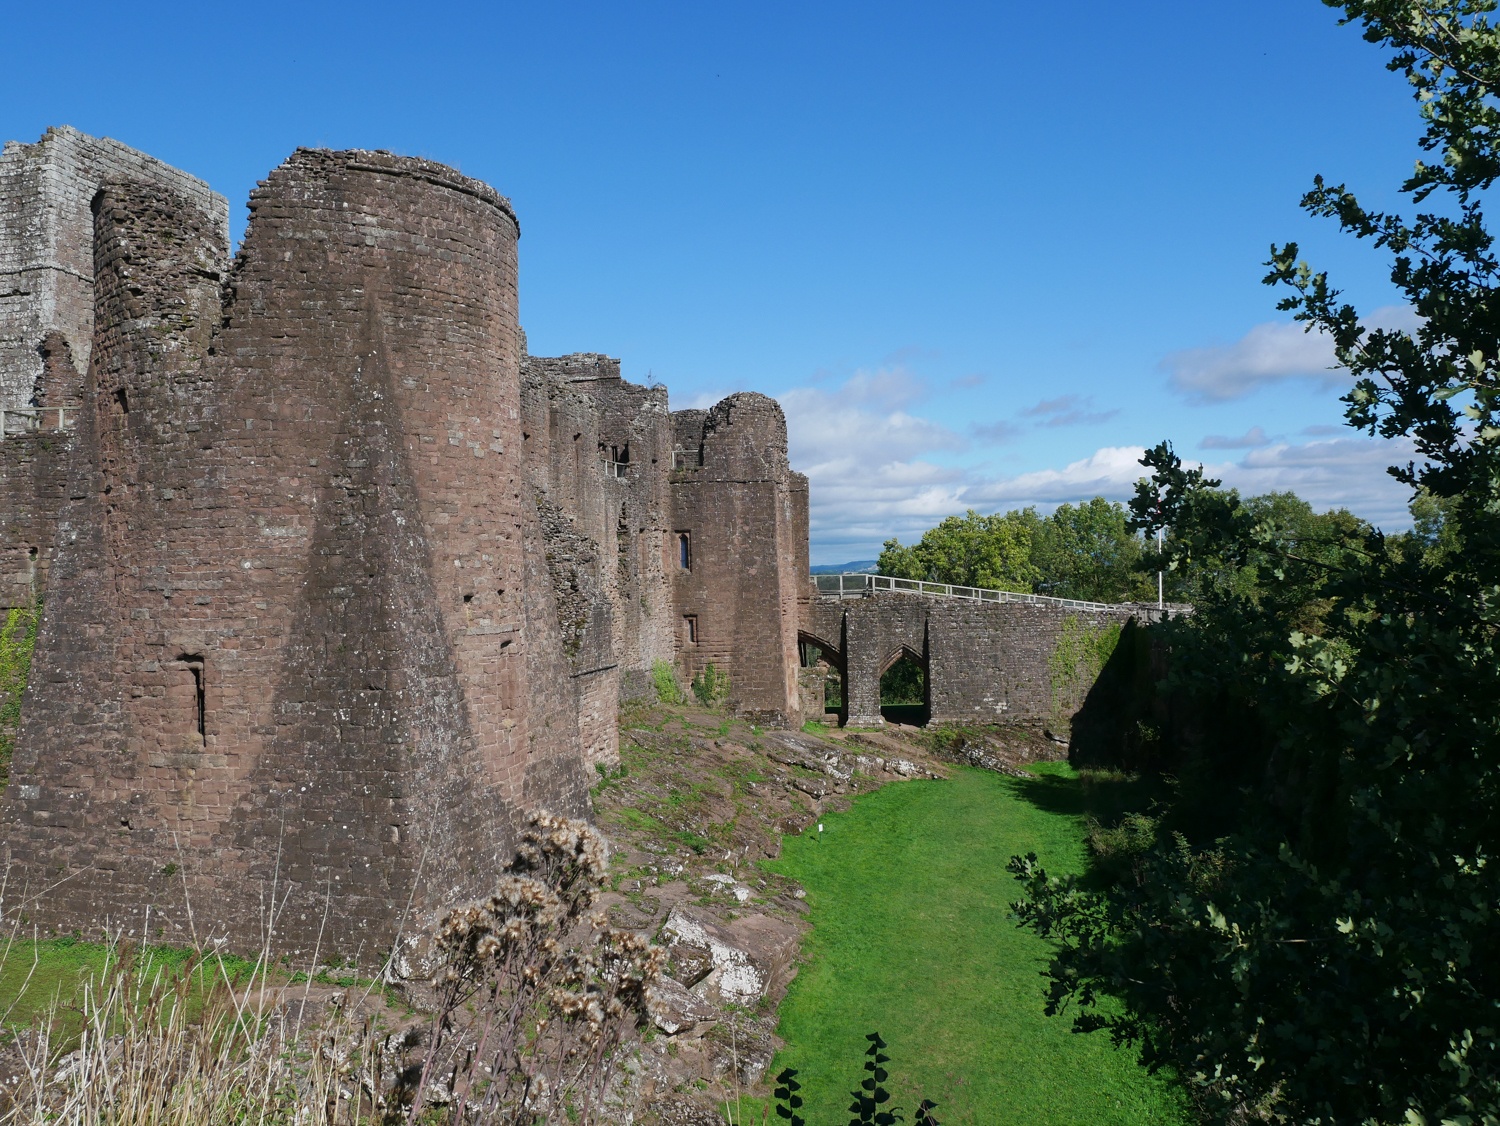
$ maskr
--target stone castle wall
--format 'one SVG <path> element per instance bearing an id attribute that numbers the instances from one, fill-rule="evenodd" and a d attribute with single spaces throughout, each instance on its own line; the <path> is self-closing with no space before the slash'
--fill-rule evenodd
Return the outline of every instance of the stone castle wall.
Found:
<path id="1" fill-rule="evenodd" d="M 105 186 L 96 212 L 97 325 L 62 522 L 75 534 L 59 538 L 11 779 L 0 815 L 15 874 L 7 904 L 46 924 L 126 926 L 185 929 L 188 892 L 199 930 L 253 939 L 268 925 L 271 887 L 281 887 L 278 946 L 309 950 L 323 927 L 343 952 L 379 959 L 392 940 L 404 903 L 421 913 L 482 889 L 503 859 L 519 810 L 537 804 L 579 815 L 587 808 L 582 697 L 560 630 L 545 529 L 522 465 L 515 278 L 517 224 L 505 200 L 441 166 L 375 154 L 300 151 L 255 192 L 246 244 L 227 276 L 214 218 L 162 185 Z"/>
<path id="2" fill-rule="evenodd" d="M 523 427 L 526 462 L 537 490 L 568 514 L 570 526 L 597 550 L 596 581 L 613 608 L 613 634 L 597 661 L 614 663 L 621 692 L 633 697 L 649 690 L 652 663 L 672 660 L 672 591 L 664 568 L 668 500 L 666 478 L 671 462 L 670 418 L 665 388 L 649 389 L 621 380 L 619 360 L 592 353 L 550 358 L 526 356 L 522 366 Z"/>
<path id="3" fill-rule="evenodd" d="M 194 177 L 111 139 L 90 137 L 68 126 L 51 128 L 36 144 L 6 143 L 0 154 L 0 237 L 0 408 L 30 408 L 42 364 L 36 346 L 50 330 L 61 333 L 79 370 L 87 369 L 92 341 L 94 274 L 92 201 L 100 186 L 107 180 L 132 179 L 168 186 L 210 217 L 221 254 L 228 254 L 228 202 Z"/>
<path id="4" fill-rule="evenodd" d="M 755 393 L 738 393 L 706 411 L 683 411 L 673 415 L 675 467 L 671 473 L 672 531 L 669 547 L 679 621 L 677 631 L 678 663 L 690 677 L 712 663 L 730 675 L 730 701 L 738 711 L 780 723 L 800 724 L 798 633 L 802 602 L 808 585 L 807 478 L 788 468 L 785 417 L 776 401 Z"/>
<path id="5" fill-rule="evenodd" d="M 145 156 L 65 130 L 5 152 L 6 175 L 38 166 L 69 181 L 56 195 L 88 206 L 87 230 L 68 209 L 37 210 L 15 244 L 33 258 L 44 235 L 93 304 L 13 300 L 0 381 L 41 412 L 0 440 L 0 595 L 9 607 L 43 602 L 44 611 L 0 822 L 9 868 L 4 911 L 45 927 L 226 938 L 235 946 L 325 951 L 377 965 L 409 910 L 415 920 L 490 885 L 526 808 L 586 814 L 589 766 L 614 760 L 619 695 L 646 690 L 654 662 L 679 658 L 689 675 L 702 665 L 674 628 L 693 612 L 729 642 L 714 650 L 746 711 L 796 718 L 796 624 L 806 569 L 806 485 L 785 463 L 785 421 L 770 400 L 739 395 L 704 415 L 694 431 L 694 468 L 673 473 L 678 433 L 664 391 L 621 381 L 618 361 L 602 356 L 528 357 L 516 316 L 517 219 L 503 197 L 441 165 L 378 153 L 299 150 L 252 193 L 249 233 L 233 263 L 227 259 L 223 199 Z M 691 577 L 673 570 L 674 528 L 689 527 L 706 554 Z M 58 163 L 61 152 L 114 154 L 117 167 Z"/>

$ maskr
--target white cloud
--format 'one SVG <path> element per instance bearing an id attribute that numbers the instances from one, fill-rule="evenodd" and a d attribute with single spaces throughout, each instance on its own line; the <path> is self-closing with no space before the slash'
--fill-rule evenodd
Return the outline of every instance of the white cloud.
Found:
<path id="1" fill-rule="evenodd" d="M 1169 375 L 1169 385 L 1195 403 L 1219 402 L 1241 397 L 1270 384 L 1289 379 L 1310 379 L 1329 386 L 1348 381 L 1349 372 L 1337 367 L 1330 338 L 1320 331 L 1308 332 L 1302 323 L 1267 322 L 1255 326 L 1233 344 L 1180 350 L 1167 355 L 1158 366 Z M 1412 309 L 1406 306 L 1388 306 L 1376 309 L 1362 323 L 1371 328 L 1414 330 L 1421 323 Z"/>
<path id="2" fill-rule="evenodd" d="M 1211 476 L 1221 477 L 1227 487 L 1234 487 L 1248 495 L 1291 490 L 1320 510 L 1345 506 L 1360 517 L 1393 531 L 1410 525 L 1407 504 L 1410 492 L 1386 472 L 1387 467 L 1414 459 L 1414 448 L 1409 439 L 1386 440 L 1364 437 L 1346 437 L 1297 445 L 1281 443 L 1248 452 L 1240 462 L 1206 466 Z"/>
<path id="3" fill-rule="evenodd" d="M 1145 471 L 1139 462 L 1142 446 L 1105 447 L 1065 465 L 1003 478 L 970 468 L 943 467 L 919 460 L 889 461 L 875 466 L 854 456 L 812 464 L 793 462 L 811 478 L 811 516 L 815 563 L 870 557 L 884 540 L 894 535 L 909 543 L 944 518 L 973 508 L 987 513 L 1035 505 L 1045 513 L 1062 502 L 1075 502 L 1095 496 L 1127 502 Z M 1408 525 L 1407 490 L 1385 472 L 1387 466 L 1411 458 L 1411 444 L 1358 437 L 1294 444 L 1283 442 L 1247 451 L 1241 459 L 1204 465 L 1207 474 L 1248 495 L 1291 490 L 1320 510 L 1343 507 L 1392 531 Z"/>
<path id="4" fill-rule="evenodd" d="M 917 413 L 913 408 L 927 393 L 925 381 L 899 365 L 857 374 L 840 384 L 823 383 L 791 389 L 778 397 L 787 416 L 792 466 L 809 476 L 814 563 L 873 557 L 882 542 L 894 535 L 909 543 L 944 518 L 972 508 L 988 513 L 1033 505 L 1045 512 L 1060 504 L 1101 495 L 1116 502 L 1128 500 L 1145 471 L 1139 463 L 1142 446 L 1108 446 L 1064 465 L 1005 476 L 982 464 L 939 464 L 939 455 L 972 454 L 971 441 L 1000 441 L 1010 436 L 1009 423 L 971 424 L 967 435 Z M 1383 472 L 1388 464 L 1409 460 L 1411 445 L 1356 436 L 1292 443 L 1269 439 L 1259 426 L 1236 438 L 1211 437 L 1203 442 L 1204 449 L 1243 450 L 1243 455 L 1205 466 L 1207 473 L 1248 494 L 1292 490 L 1320 509 L 1342 506 L 1389 529 L 1407 524 L 1405 489 Z M 1085 408 L 1086 402 L 1054 400 L 1031 409 L 1050 408 L 1052 417 Z"/>
<path id="5" fill-rule="evenodd" d="M 1243 435 L 1236 437 L 1217 435 L 1206 435 L 1199 443 L 1199 449 L 1250 449 L 1263 447 L 1271 444 L 1272 440 L 1260 426 L 1254 426 Z"/>
<path id="6" fill-rule="evenodd" d="M 671 410 L 708 410 L 733 392 L 726 390 L 711 390 L 699 392 L 680 403 L 676 402 L 672 403 Z"/>
<path id="7" fill-rule="evenodd" d="M 964 492 L 969 506 L 991 511 L 1035 505 L 1049 508 L 1057 504 L 1100 496 L 1115 500 L 1124 500 L 1133 494 L 1134 483 L 1146 473 L 1139 461 L 1145 449 L 1138 446 L 1103 447 L 1087 458 L 1072 462 L 1060 469 L 1047 469 L 1025 473 L 1014 477 L 972 482 Z"/>

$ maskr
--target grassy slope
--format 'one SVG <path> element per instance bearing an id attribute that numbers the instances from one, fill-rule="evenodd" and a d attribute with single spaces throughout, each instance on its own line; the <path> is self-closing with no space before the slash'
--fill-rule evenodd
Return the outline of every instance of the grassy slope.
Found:
<path id="1" fill-rule="evenodd" d="M 1044 1016 L 1042 971 L 1048 951 L 1039 938 L 1017 928 L 1008 907 L 1018 888 L 1004 868 L 1011 855 L 1035 850 L 1056 873 L 1083 866 L 1078 783 L 1064 764 L 1048 764 L 1035 782 L 961 769 L 950 781 L 899 783 L 858 799 L 849 814 L 827 816 L 821 844 L 811 834 L 788 840 L 783 858 L 770 866 L 806 886 L 813 928 L 803 952 L 807 960 L 781 1009 L 780 1035 L 788 1042 L 772 1068 L 797 1067 L 810 1126 L 843 1123 L 868 1032 L 878 1029 L 890 1045 L 892 1090 L 910 1115 L 920 1092 L 940 1103 L 938 1116 L 946 1126 L 957 1124 L 1129 1124 L 1186 1122 L 1176 1096 L 1163 1079 L 1151 1077 L 1103 1037 L 1071 1035 L 1069 1019 Z"/>

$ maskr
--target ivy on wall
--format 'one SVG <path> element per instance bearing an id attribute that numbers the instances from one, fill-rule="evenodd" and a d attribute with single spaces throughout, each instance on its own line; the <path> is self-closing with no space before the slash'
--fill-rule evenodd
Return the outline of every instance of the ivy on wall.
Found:
<path id="1" fill-rule="evenodd" d="M 1121 637 L 1121 623 L 1111 620 L 1095 628 L 1076 614 L 1069 614 L 1064 618 L 1054 647 L 1048 662 L 1052 726 L 1060 734 L 1065 732 L 1072 716 L 1114 652 Z"/>
<path id="2" fill-rule="evenodd" d="M 27 683 L 40 615 L 40 606 L 13 608 L 6 612 L 4 624 L 0 629 L 0 790 L 6 785 L 16 736 L 19 728 L 22 701 Z"/>

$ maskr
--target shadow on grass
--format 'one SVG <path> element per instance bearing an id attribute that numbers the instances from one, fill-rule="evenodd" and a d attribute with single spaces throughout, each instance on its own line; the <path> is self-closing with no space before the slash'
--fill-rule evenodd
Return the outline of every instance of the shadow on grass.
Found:
<path id="1" fill-rule="evenodd" d="M 1086 769 L 1078 772 L 1033 774 L 1027 777 L 1009 777 L 1007 783 L 1018 797 L 1045 812 L 1075 816 L 1087 816 L 1107 827 L 1113 827 L 1129 814 L 1147 812 L 1166 795 L 1166 787 L 1160 778 Z"/>
<path id="2" fill-rule="evenodd" d="M 1081 816 L 1088 812 L 1083 784 L 1081 777 L 1050 774 L 1038 774 L 1025 777 L 1005 777 L 1006 784 L 1018 797 L 1042 811 L 1055 814 Z"/>
<path id="3" fill-rule="evenodd" d="M 882 704 L 881 709 L 882 717 L 887 721 L 909 726 L 924 726 L 927 721 L 927 707 L 923 704 Z"/>

